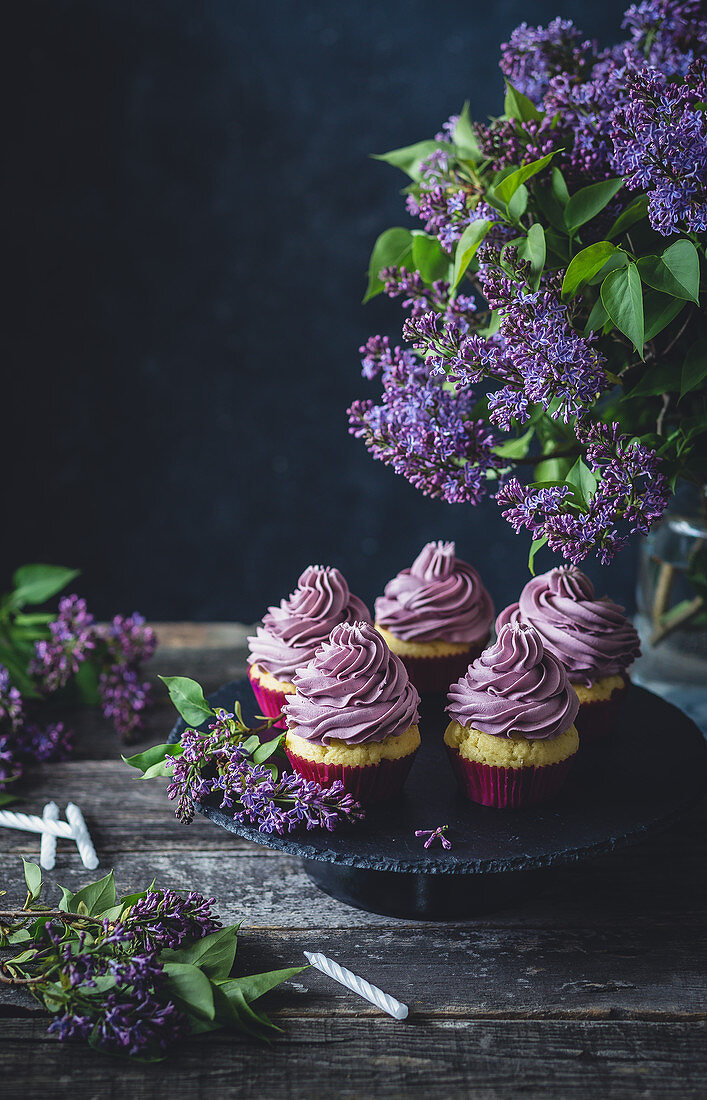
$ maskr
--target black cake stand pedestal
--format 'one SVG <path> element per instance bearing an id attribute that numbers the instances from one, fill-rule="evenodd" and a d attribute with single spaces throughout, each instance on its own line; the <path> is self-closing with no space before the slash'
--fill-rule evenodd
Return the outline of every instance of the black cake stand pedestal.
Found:
<path id="1" fill-rule="evenodd" d="M 707 774 L 707 748 L 699 728 L 678 709 L 644 689 L 630 685 L 615 732 L 605 740 L 581 747 L 567 782 L 557 797 L 547 804 L 523 810 L 503 811 L 476 805 L 459 795 L 441 739 L 446 723 L 441 700 L 429 700 L 423 707 L 420 726 L 423 742 L 402 795 L 397 800 L 368 810 L 365 821 L 330 832 L 320 829 L 284 836 L 260 834 L 255 827 L 239 823 L 209 800 L 198 806 L 200 812 L 222 827 L 252 841 L 299 857 L 309 878 L 326 893 L 350 905 L 377 913 L 413 919 L 462 919 L 513 904 L 541 883 L 551 869 L 578 862 L 634 844 L 673 823 L 704 794 Z M 226 685 L 210 697 L 211 704 L 232 710 L 235 699 L 241 703 L 246 722 L 252 720 L 258 708 L 247 679 Z M 426 850 L 414 831 L 447 824 L 452 848 L 446 851 L 438 843 Z M 177 741 L 186 725 L 181 719 L 172 730 L 170 741 Z"/>

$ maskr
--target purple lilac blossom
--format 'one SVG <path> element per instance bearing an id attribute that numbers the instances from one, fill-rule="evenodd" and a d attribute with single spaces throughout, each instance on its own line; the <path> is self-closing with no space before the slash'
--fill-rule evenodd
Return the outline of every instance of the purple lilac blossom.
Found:
<path id="1" fill-rule="evenodd" d="M 186 899 L 170 890 L 150 890 L 131 906 L 128 913 L 120 923 L 122 931 L 130 938 L 131 942 L 151 951 L 167 948 L 176 949 L 186 940 L 203 938 L 221 927 L 221 921 L 211 908 L 215 898 L 205 899 L 201 894 L 191 891 Z"/>
<path id="2" fill-rule="evenodd" d="M 370 400 L 354 402 L 348 411 L 351 434 L 363 439 L 372 454 L 403 476 L 426 495 L 443 499 L 450 503 L 477 502 L 487 490 L 486 471 L 500 464 L 493 451 L 495 440 L 491 430 L 483 421 L 473 418 L 474 394 L 468 389 L 458 392 L 444 388 L 441 379 L 431 376 L 428 368 L 411 352 L 396 348 L 391 350 L 385 338 L 378 337 L 368 343 L 363 363 L 364 376 L 373 378 L 375 369 L 382 374 L 383 396 L 379 406 Z"/>
<path id="3" fill-rule="evenodd" d="M 259 832 L 285 834 L 303 826 L 308 830 L 319 827 L 332 831 L 344 821 L 356 821 L 364 815 L 362 809 L 338 780 L 327 788 L 294 774 L 283 774 L 276 778 L 264 765 L 254 765 L 239 743 L 235 743 L 226 723 L 235 716 L 225 711 L 218 711 L 216 722 L 210 725 L 208 735 L 186 728 L 181 739 L 183 753 L 165 761 L 172 770 L 172 779 L 167 792 L 170 799 L 177 800 L 176 816 L 186 824 L 193 819 L 195 803 L 211 796 L 220 799 L 220 807 L 231 811 L 236 821 L 257 825 Z"/>
<path id="4" fill-rule="evenodd" d="M 665 236 L 685 229 L 695 232 L 707 231 L 707 122 L 704 110 L 698 106 L 707 97 L 706 70 L 704 63 L 694 63 L 684 82 L 669 81 L 665 74 L 655 69 L 638 71 L 629 79 L 627 99 L 612 112 L 611 121 L 613 146 L 612 165 L 615 171 L 625 176 L 628 186 L 647 190 L 649 219 L 654 229 Z"/>
<path id="5" fill-rule="evenodd" d="M 501 45 L 501 70 L 512 86 L 537 104 L 540 103 L 551 78 L 557 74 L 565 72 L 577 77 L 587 72 L 596 54 L 595 43 L 581 40 L 581 33 L 570 20 L 556 18 L 545 27 L 532 27 L 524 22 L 513 31 L 509 42 Z"/>
<path id="6" fill-rule="evenodd" d="M 49 625 L 51 639 L 36 642 L 36 655 L 30 667 L 30 674 L 39 678 L 45 692 L 53 692 L 66 685 L 72 675 L 77 673 L 80 666 L 96 646 L 94 618 L 87 610 L 86 601 L 74 595 L 60 599 L 58 618 Z"/>
<path id="7" fill-rule="evenodd" d="M 559 551 L 576 565 L 594 550 L 602 564 L 608 564 L 627 541 L 628 534 L 637 533 L 646 534 L 664 512 L 669 498 L 668 482 L 659 469 L 659 460 L 652 450 L 622 434 L 618 424 L 594 424 L 588 428 L 577 425 L 577 437 L 587 448 L 585 462 L 600 478 L 597 488 L 589 500 L 586 511 L 581 511 L 573 504 L 570 490 L 566 485 L 537 489 L 521 485 L 517 478 L 511 478 L 495 496 L 505 517 L 517 533 L 523 528 L 530 531 L 534 539 L 547 537 L 550 550 Z M 628 533 L 620 533 L 619 523 Z"/>
<path id="8" fill-rule="evenodd" d="M 707 21 L 703 0 L 646 0 L 642 3 L 631 5 L 625 13 L 622 26 L 630 31 L 630 42 L 633 49 L 644 58 L 650 66 L 659 68 L 668 75 L 685 75 L 692 60 L 707 54 Z"/>

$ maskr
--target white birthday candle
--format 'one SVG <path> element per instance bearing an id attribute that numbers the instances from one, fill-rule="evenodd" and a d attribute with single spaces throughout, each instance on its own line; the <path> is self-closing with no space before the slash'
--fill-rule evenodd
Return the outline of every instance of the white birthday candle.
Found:
<path id="1" fill-rule="evenodd" d="M 72 803 L 68 803 L 66 809 L 66 817 L 72 828 L 72 835 L 76 842 L 82 862 L 87 869 L 97 869 L 99 862 L 84 817 L 79 807 Z"/>
<path id="2" fill-rule="evenodd" d="M 40 857 L 40 866 L 46 870 L 51 870 L 55 868 L 56 854 L 56 836 L 45 829 L 41 834 Z M 42 819 L 45 823 L 58 821 L 59 815 L 59 809 L 56 803 L 52 801 L 45 805 Z"/>
<path id="3" fill-rule="evenodd" d="M 56 837 L 67 839 L 74 839 L 74 832 L 71 824 L 67 822 L 48 820 L 40 816 L 21 813 L 14 811 L 0 810 L 0 825 L 24 831 L 44 834 L 49 833 Z"/>
<path id="4" fill-rule="evenodd" d="M 320 952 L 313 953 L 305 951 L 305 955 L 312 966 L 398 1020 L 405 1019 L 408 1015 L 408 1006 L 400 1002 L 393 997 L 337 963 Z"/>

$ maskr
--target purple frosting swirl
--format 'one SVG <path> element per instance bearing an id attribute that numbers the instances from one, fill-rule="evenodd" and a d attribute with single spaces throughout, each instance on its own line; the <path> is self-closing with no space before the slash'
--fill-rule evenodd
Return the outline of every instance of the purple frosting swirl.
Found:
<path id="1" fill-rule="evenodd" d="M 263 619 L 263 625 L 257 628 L 256 636 L 248 637 L 250 651 L 249 664 L 259 664 L 279 680 L 291 681 L 296 669 L 304 665 L 312 658 L 318 647 L 330 634 L 334 626 L 343 622 L 372 621 L 369 609 L 362 601 L 351 593 L 345 579 L 337 568 L 311 565 L 300 576 L 297 589 L 277 607 L 270 607 Z"/>
<path id="2" fill-rule="evenodd" d="M 319 744 L 329 744 L 334 737 L 352 745 L 360 745 L 400 735 L 419 721 L 418 709 L 419 697 L 400 659 L 390 652 L 382 638 L 367 621 L 341 624 L 333 629 L 328 640 L 321 645 L 310 662 L 298 671 L 294 679 L 296 694 L 288 696 L 284 711 L 296 735 Z"/>
<path id="3" fill-rule="evenodd" d="M 570 728 L 578 712 L 579 700 L 560 661 L 544 649 L 540 636 L 533 628 L 524 624 L 510 623 L 501 629 L 496 643 L 471 664 L 465 676 L 450 688 L 448 695 L 450 716 L 462 725 L 490 735 L 510 737 L 518 735 L 531 740 L 555 738 Z"/>
<path id="4" fill-rule="evenodd" d="M 562 661 L 571 681 L 590 684 L 600 678 L 622 674 L 641 653 L 638 633 L 624 615 L 624 609 L 606 597 L 597 600 L 591 580 L 574 565 L 557 567 L 529 581 L 522 591 L 518 603 L 510 605 L 499 614 L 496 623 L 497 632 L 508 622 L 524 622 L 534 627 L 542 637 L 545 648 Z"/>
<path id="5" fill-rule="evenodd" d="M 384 595 L 375 600 L 376 623 L 401 640 L 423 642 L 439 640 L 462 643 L 484 642 L 487 637 L 494 611 L 491 599 L 475 569 L 455 556 L 455 543 L 438 541 L 427 543 L 410 568 L 404 569 L 385 586 Z"/>

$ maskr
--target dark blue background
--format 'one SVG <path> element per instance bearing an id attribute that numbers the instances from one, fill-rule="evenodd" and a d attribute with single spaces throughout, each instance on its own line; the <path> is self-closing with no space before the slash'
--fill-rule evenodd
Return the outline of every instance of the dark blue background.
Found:
<path id="1" fill-rule="evenodd" d="M 500 109 L 499 44 L 523 18 L 542 24 L 561 13 L 605 43 L 618 37 L 621 8 L 615 4 L 422 2 L 415 0 L 338 5 L 315 0 L 187 3 L 179 0 L 28 0 L 14 12 L 6 41 L 14 105 L 4 140 L 7 169 L 9 393 L 3 412 L 6 506 L 0 550 L 2 579 L 22 560 L 52 560 L 83 568 L 83 588 L 98 615 L 139 608 L 152 618 L 251 619 L 292 588 L 301 569 L 312 561 L 339 565 L 355 591 L 368 599 L 432 537 L 456 538 L 460 554 L 478 565 L 498 605 L 513 598 L 526 578 L 527 538 L 514 536 L 492 501 L 477 509 L 426 500 L 347 436 L 345 410 L 352 398 L 379 392 L 359 376 L 357 348 L 374 331 L 399 336 L 402 313 L 394 302 L 360 305 L 370 247 L 382 228 L 408 222 L 398 192 L 404 177 L 366 156 L 427 137 L 468 97 L 478 118 Z M 629 552 L 600 577 L 601 588 L 631 605 L 633 562 Z"/>

